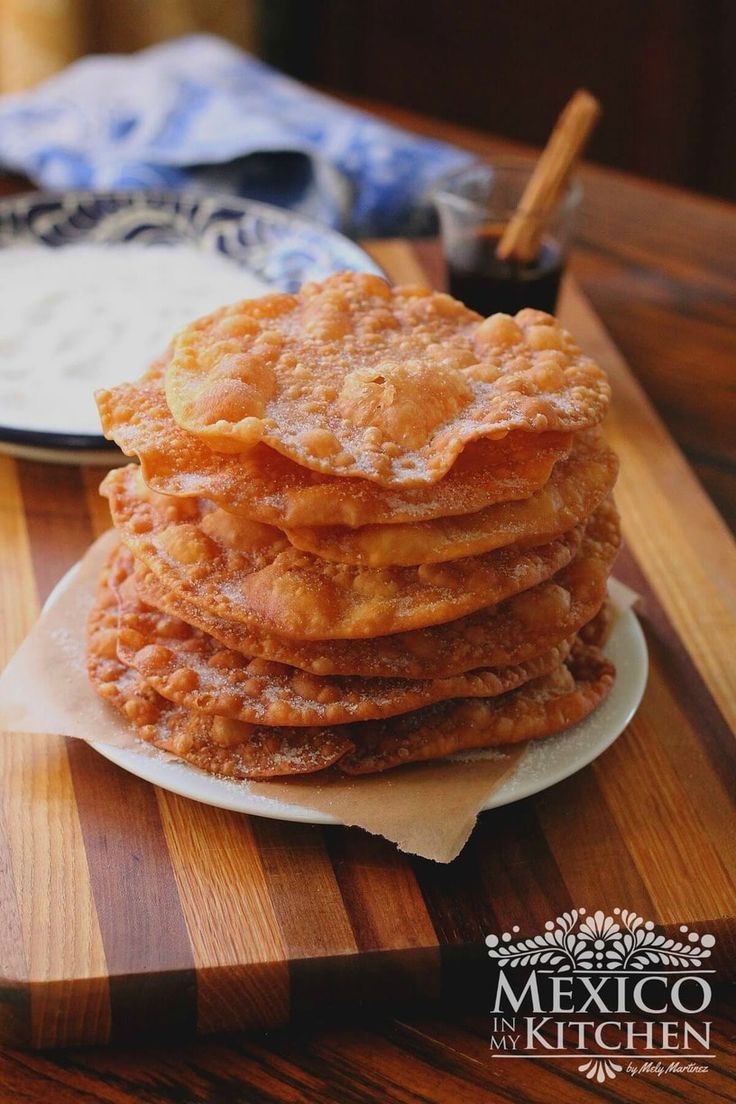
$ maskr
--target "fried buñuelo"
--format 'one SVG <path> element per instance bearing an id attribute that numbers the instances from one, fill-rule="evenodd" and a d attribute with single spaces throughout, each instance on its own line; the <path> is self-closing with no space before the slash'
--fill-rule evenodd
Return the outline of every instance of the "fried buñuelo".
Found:
<path id="1" fill-rule="evenodd" d="M 183 328 L 142 379 L 97 393 L 104 434 L 141 463 L 112 471 L 102 484 L 120 540 L 105 568 L 89 624 L 88 672 L 98 693 L 130 721 L 138 737 L 207 771 L 233 779 L 266 779 L 326 772 L 361 775 L 468 750 L 545 738 L 586 717 L 608 693 L 616 673 L 600 649 L 613 622 L 606 585 L 620 542 L 619 518 L 612 496 L 618 465 L 599 428 L 610 398 L 606 376 L 553 317 L 533 309 L 484 319 L 447 295 L 419 287 L 392 287 L 373 274 L 339 273 L 294 295 L 276 294 L 227 306 Z"/>
<path id="2" fill-rule="evenodd" d="M 467 443 L 482 438 L 501 438 L 514 429 L 530 433 L 580 430 L 599 423 L 610 398 L 606 376 L 549 314 L 524 309 L 514 319 L 498 314 L 485 319 L 450 296 L 418 286 L 393 288 L 377 276 L 342 272 L 317 284 L 306 284 L 298 295 L 274 294 L 228 306 L 187 326 L 175 336 L 165 378 L 167 401 L 176 422 L 216 451 L 241 452 L 261 442 L 306 467 L 333 475 L 360 477 L 392 487 L 434 483 L 446 474 Z"/>

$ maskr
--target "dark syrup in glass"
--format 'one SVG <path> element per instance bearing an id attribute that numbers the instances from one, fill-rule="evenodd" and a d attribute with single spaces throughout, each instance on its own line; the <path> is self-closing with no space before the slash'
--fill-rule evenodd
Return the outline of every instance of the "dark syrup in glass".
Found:
<path id="1" fill-rule="evenodd" d="M 563 266 L 558 244 L 550 239 L 545 240 L 536 259 L 527 263 L 497 259 L 495 252 L 500 236 L 496 234 L 486 236 L 474 236 L 461 242 L 447 259 L 449 290 L 454 297 L 485 316 L 497 312 L 512 314 L 525 307 L 531 307 L 554 314 Z"/>

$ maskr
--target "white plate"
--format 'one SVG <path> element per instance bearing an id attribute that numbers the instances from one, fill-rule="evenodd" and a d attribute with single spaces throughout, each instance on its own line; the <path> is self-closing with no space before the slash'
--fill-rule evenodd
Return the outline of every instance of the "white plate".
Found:
<path id="1" fill-rule="evenodd" d="M 95 388 L 138 375 L 182 322 L 181 311 L 196 316 L 223 302 L 275 289 L 294 291 L 306 280 L 319 279 L 342 269 L 384 273 L 360 247 L 332 229 L 270 205 L 234 197 L 200 193 L 70 191 L 63 193 L 35 193 L 0 200 L 0 267 L 4 278 L 42 298 L 44 326 L 21 331 L 32 343 L 23 354 L 39 372 L 25 371 L 18 380 L 12 355 L 5 358 L 8 374 L 0 373 L 0 452 L 21 458 L 63 464 L 117 464 L 122 454 L 103 439 L 92 397 Z M 196 264 L 176 293 L 185 297 L 174 304 L 164 292 L 172 280 L 161 279 L 155 264 L 140 268 L 139 250 L 152 248 L 165 267 Z M 70 305 L 58 306 L 57 283 L 63 288 L 70 251 L 86 250 L 81 271 L 75 268 Z M 134 299 L 123 304 L 138 319 L 134 327 L 125 325 L 126 342 L 109 340 L 122 324 L 114 305 L 123 301 L 116 288 L 140 299 L 137 314 Z M 43 341 L 52 317 L 56 319 L 57 355 L 53 364 Z M 90 268 L 90 250 L 106 276 Z M 74 311 L 81 311 L 86 325 L 77 327 Z M 16 334 L 9 316 L 11 349 Z M 151 313 L 144 308 L 153 302 L 157 308 Z M 131 271 L 142 275 L 131 281 Z"/>
<path id="2" fill-rule="evenodd" d="M 605 651 L 617 668 L 617 678 L 609 695 L 599 708 L 584 721 L 560 734 L 532 743 L 517 769 L 490 797 L 483 809 L 491 809 L 522 799 L 547 788 L 568 777 L 598 757 L 623 731 L 639 706 L 647 682 L 648 658 L 644 636 L 634 612 L 627 610 L 619 615 Z M 219 808 L 281 820 L 328 825 L 343 823 L 327 814 L 297 807 L 249 793 L 248 783 L 219 779 L 143 744 L 139 750 L 92 743 L 96 751 L 122 768 L 166 790 Z"/>

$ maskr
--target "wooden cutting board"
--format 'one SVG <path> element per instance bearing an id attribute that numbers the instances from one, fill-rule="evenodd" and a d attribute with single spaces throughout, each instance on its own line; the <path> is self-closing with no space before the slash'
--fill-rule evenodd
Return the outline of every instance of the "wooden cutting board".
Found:
<path id="1" fill-rule="evenodd" d="M 281 1024 L 320 1008 L 374 1002 L 394 1011 L 406 1001 L 445 999 L 482 969 L 484 936 L 517 925 L 531 934 L 568 907 L 630 908 L 674 931 L 682 922 L 717 935 L 714 964 L 723 980 L 733 976 L 736 938 L 736 839 L 733 804 L 736 787 L 735 549 L 724 525 L 579 290 L 568 283 L 561 312 L 584 346 L 606 366 L 616 395 L 607 430 L 623 461 L 618 493 L 627 544 L 616 573 L 644 595 L 642 618 L 650 649 L 651 675 L 643 705 L 627 732 L 589 768 L 534 798 L 484 815 L 461 857 L 447 867 L 408 857 L 381 839 L 353 830 L 289 824 L 224 812 L 160 791 L 115 767 L 84 744 L 54 736 L 1 738 L 0 928 L 0 1041 L 38 1047 Z M 95 494 L 100 472 L 0 459 L 0 648 L 8 657 L 31 625 L 51 587 L 107 524 L 105 503 Z M 415 252 L 401 242 L 375 244 L 372 252 L 396 280 L 427 279 Z"/>

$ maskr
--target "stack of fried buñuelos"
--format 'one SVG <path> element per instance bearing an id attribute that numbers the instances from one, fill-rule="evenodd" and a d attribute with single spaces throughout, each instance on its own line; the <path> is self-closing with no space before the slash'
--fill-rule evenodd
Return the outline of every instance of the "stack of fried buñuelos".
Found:
<path id="1" fill-rule="evenodd" d="M 105 434 L 141 462 L 112 471 L 102 484 L 121 542 L 107 566 L 90 624 L 89 670 L 99 693 L 126 714 L 140 737 L 211 772 L 236 778 L 264 778 L 336 768 L 352 775 L 461 751 L 548 736 L 585 717 L 609 691 L 616 673 L 599 648 L 607 581 L 619 542 L 619 522 L 611 497 L 618 463 L 597 429 L 610 397 L 604 375 L 551 316 L 531 310 L 484 319 L 448 296 L 417 287 L 392 288 L 377 276 L 341 273 L 292 295 L 274 294 L 224 308 L 180 331 L 166 355 L 140 381 L 97 394 Z"/>

